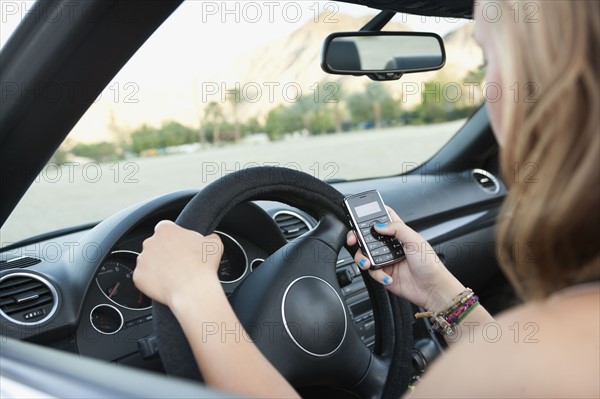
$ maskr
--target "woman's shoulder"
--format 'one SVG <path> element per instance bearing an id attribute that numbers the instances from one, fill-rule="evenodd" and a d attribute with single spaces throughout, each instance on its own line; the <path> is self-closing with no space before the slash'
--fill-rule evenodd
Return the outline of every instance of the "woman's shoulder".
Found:
<path id="1" fill-rule="evenodd" d="M 546 350 L 559 351 L 572 345 L 579 346 L 585 343 L 595 343 L 595 349 L 599 351 L 600 339 L 600 281 L 571 287 L 560 291 L 542 301 L 534 301 L 516 307 L 498 315 L 495 320 L 505 331 L 514 332 L 511 337 L 514 343 L 539 344 Z M 530 330 L 530 334 L 525 334 L 526 338 L 521 337 L 522 334 L 516 334 L 517 329 Z"/>
<path id="2" fill-rule="evenodd" d="M 513 378 L 519 378 L 524 388 L 530 380 L 533 395 L 543 396 L 590 397 L 600 397 L 600 283 L 593 283 L 564 290 L 543 301 L 528 303 L 498 316 L 497 321 L 506 337 L 498 347 L 488 346 L 483 350 L 491 356 L 500 356 L 507 366 L 506 373 Z M 485 347 L 487 343 L 484 337 L 481 347 Z"/>
<path id="3" fill-rule="evenodd" d="M 595 289 L 588 287 L 586 291 L 558 294 L 546 300 L 521 305 L 498 316 L 494 322 L 478 325 L 461 324 L 457 334 L 469 334 L 467 340 L 462 339 L 434 364 L 425 377 L 427 395 L 435 396 L 435 386 L 445 386 L 449 395 L 467 397 L 600 397 L 600 283 Z"/>

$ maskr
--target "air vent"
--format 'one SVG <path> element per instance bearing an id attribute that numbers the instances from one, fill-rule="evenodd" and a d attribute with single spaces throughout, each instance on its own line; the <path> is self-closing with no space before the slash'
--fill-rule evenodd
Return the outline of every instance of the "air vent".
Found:
<path id="1" fill-rule="evenodd" d="M 280 211 L 275 214 L 274 219 L 279 226 L 287 240 L 291 241 L 297 238 L 307 232 L 311 230 L 311 227 L 307 220 L 298 214 L 293 212 L 287 211 Z"/>
<path id="2" fill-rule="evenodd" d="M 15 273 L 4 276 L 0 280 L 0 314 L 11 321 L 18 324 L 25 325 L 34 325 L 39 324 L 49 319 L 55 313 L 57 306 L 57 293 L 53 286 L 46 280 L 36 275 L 28 273 Z"/>
<path id="3" fill-rule="evenodd" d="M 41 259 L 31 257 L 23 256 L 21 257 L 15 258 L 4 261 L 0 261 L 0 271 L 15 268 L 26 268 L 32 266 L 41 262 Z"/>
<path id="4" fill-rule="evenodd" d="M 484 170 L 478 169 L 473 170 L 473 176 L 475 181 L 481 189 L 490 194 L 494 194 L 498 193 L 500 189 L 500 185 L 497 179 L 490 173 Z"/>

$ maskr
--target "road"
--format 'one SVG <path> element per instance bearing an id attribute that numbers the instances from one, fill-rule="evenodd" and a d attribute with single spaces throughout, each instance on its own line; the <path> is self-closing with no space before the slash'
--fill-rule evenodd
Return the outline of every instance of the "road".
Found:
<path id="1" fill-rule="evenodd" d="M 465 121 L 457 121 L 438 125 L 415 126 L 296 138 L 257 145 L 245 144 L 206 149 L 190 154 L 169 155 L 151 158 L 137 158 L 111 164 L 83 163 L 48 168 L 42 172 L 11 216 L 0 231 L 0 246 L 40 233 L 102 219 L 134 203 L 172 191 L 201 187 L 233 171 L 260 165 L 275 165 L 301 170 L 321 179 L 355 179 L 393 175 L 408 171 L 429 158 L 454 134 Z"/>

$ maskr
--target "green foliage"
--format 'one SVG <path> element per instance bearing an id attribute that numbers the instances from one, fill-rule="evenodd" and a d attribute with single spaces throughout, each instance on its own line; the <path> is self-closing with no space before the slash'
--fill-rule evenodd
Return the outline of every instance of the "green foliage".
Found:
<path id="1" fill-rule="evenodd" d="M 284 134 L 302 131 L 308 132 L 315 135 L 335 132 L 341 124 L 339 120 L 339 110 L 336 112 L 343 93 L 339 82 L 327 82 L 329 83 L 319 84 L 315 91 L 302 97 L 296 102 L 287 106 L 281 105 L 275 108 L 268 114 L 264 130 L 268 133 L 269 137 L 273 140 L 281 138 Z"/>
<path id="2" fill-rule="evenodd" d="M 239 141 L 240 136 L 235 129 L 239 128 L 234 124 L 224 121 L 219 125 L 220 135 L 220 142 L 235 142 Z"/>
<path id="3" fill-rule="evenodd" d="M 177 122 L 170 121 L 162 125 L 161 128 L 156 128 L 145 125 L 139 128 L 131 134 L 131 145 L 130 147 L 132 152 L 139 153 L 145 150 L 162 148 L 198 142 L 198 135 L 196 131 Z"/>
<path id="4" fill-rule="evenodd" d="M 304 131 L 314 135 L 330 133 L 349 129 L 348 114 L 354 127 L 364 123 L 374 126 L 397 123 L 418 124 L 438 123 L 466 117 L 479 105 L 448 101 L 443 92 L 443 84 L 431 81 L 424 84 L 423 101 L 413 110 L 401 110 L 401 104 L 390 92 L 385 83 L 373 82 L 366 86 L 366 90 L 349 96 L 345 94 L 339 82 L 322 83 L 313 91 L 291 104 L 277 106 L 268 113 L 264 127 L 255 116 L 244 123 L 238 120 L 238 109 L 240 105 L 235 96 L 232 95 L 228 105 L 234 119 L 228 120 L 225 116 L 223 105 L 214 100 L 205 107 L 200 132 L 174 121 L 166 122 L 159 128 L 144 125 L 131 133 L 129 150 L 138 154 L 146 150 L 157 149 L 198 142 L 210 142 L 217 145 L 225 141 L 237 142 L 243 135 L 266 132 L 271 140 L 278 140 L 285 134 Z M 104 142 L 93 144 L 79 144 L 72 150 L 73 154 L 101 161 L 113 160 L 119 158 L 119 152 L 114 144 Z M 478 69 L 469 73 L 462 81 L 467 84 L 482 83 L 484 78 L 484 70 Z M 52 159 L 56 162 L 66 162 L 66 153 L 62 150 L 58 150 Z"/>
<path id="5" fill-rule="evenodd" d="M 61 147 L 59 147 L 55 152 L 51 158 L 49 162 L 50 163 L 61 165 L 67 162 L 67 156 L 68 152 L 66 151 Z"/>
<path id="6" fill-rule="evenodd" d="M 214 143 L 218 145 L 221 140 L 221 130 L 225 120 L 222 107 L 219 103 L 215 101 L 211 101 L 207 106 L 204 111 L 203 128 L 205 132 L 207 140 Z"/>
<path id="7" fill-rule="evenodd" d="M 419 120 L 426 124 L 443 122 L 449 120 L 449 114 L 455 106 L 449 102 L 442 92 L 442 85 L 438 82 L 425 82 L 422 97 L 422 102 L 415 110 Z"/>
<path id="8" fill-rule="evenodd" d="M 304 128 L 304 117 L 302 111 L 299 107 L 285 107 L 282 104 L 274 109 L 268 114 L 265 126 L 265 130 L 272 141 L 281 138 L 286 133 L 290 133 L 300 131 Z"/>
<path id="9" fill-rule="evenodd" d="M 482 66 L 478 68 L 469 72 L 466 77 L 465 76 L 464 82 L 469 83 L 477 83 L 481 84 L 484 80 L 485 76 L 485 70 Z"/>
<path id="10" fill-rule="evenodd" d="M 97 143 L 88 144 L 80 143 L 73 147 L 71 151 L 73 155 L 92 159 L 98 162 L 107 162 L 116 160 L 120 158 L 118 154 L 116 145 L 114 143 L 106 142 L 101 142 Z"/>
<path id="11" fill-rule="evenodd" d="M 258 133 L 264 131 L 264 128 L 263 128 L 258 120 L 259 119 L 255 117 L 250 119 L 245 123 L 241 126 L 241 130 L 244 135 Z"/>
<path id="12" fill-rule="evenodd" d="M 386 86 L 377 82 L 373 82 L 368 85 L 366 91 L 361 93 L 356 93 L 350 96 L 347 101 L 347 105 L 352 117 L 353 124 L 357 125 L 363 122 L 374 122 L 376 126 L 380 126 L 383 121 L 393 121 L 399 118 L 400 114 L 400 103 L 393 98 Z"/>
<path id="13" fill-rule="evenodd" d="M 160 135 L 158 129 L 145 125 L 143 125 L 131 134 L 131 144 L 130 148 L 132 152 L 139 153 L 143 151 L 154 148 L 159 148 L 163 146 L 162 144 Z"/>
<path id="14" fill-rule="evenodd" d="M 324 108 L 315 112 L 311 120 L 310 127 L 310 132 L 315 135 L 335 132 L 336 128 L 335 122 L 335 118 L 334 114 L 332 110 L 328 108 Z"/>
<path id="15" fill-rule="evenodd" d="M 365 93 L 355 93 L 349 97 L 347 101 L 347 105 L 352 117 L 352 121 L 355 126 L 360 123 L 374 120 L 373 106 L 368 97 Z"/>
<path id="16" fill-rule="evenodd" d="M 473 113 L 479 106 L 479 104 L 466 102 L 468 97 L 464 86 L 460 87 L 461 93 L 453 93 L 450 89 L 455 86 L 459 89 L 456 84 L 446 87 L 443 83 L 430 81 L 423 84 L 422 102 L 416 107 L 414 111 L 404 117 L 408 124 L 429 124 L 438 123 L 460 119 L 467 117 Z M 468 73 L 462 83 L 471 84 L 475 83 L 482 84 L 484 77 L 484 72 L 481 68 Z"/>

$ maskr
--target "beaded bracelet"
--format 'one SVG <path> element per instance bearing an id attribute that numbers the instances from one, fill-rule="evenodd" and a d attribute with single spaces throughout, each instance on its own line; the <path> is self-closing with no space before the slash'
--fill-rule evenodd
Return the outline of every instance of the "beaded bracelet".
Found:
<path id="1" fill-rule="evenodd" d="M 479 300 L 470 288 L 468 288 L 453 299 L 445 310 L 435 313 L 429 311 L 418 313 L 414 316 L 417 318 L 422 318 L 427 317 L 432 319 L 432 329 L 439 333 L 444 333 L 448 335 L 452 335 L 456 327 L 473 309 L 479 305 Z"/>
<path id="2" fill-rule="evenodd" d="M 448 323 L 456 325 L 473 309 L 477 306 L 478 302 L 478 298 L 476 295 L 472 295 L 464 304 L 458 306 L 444 317 Z"/>

